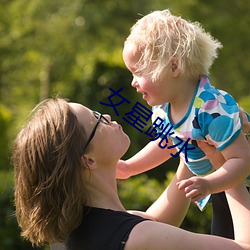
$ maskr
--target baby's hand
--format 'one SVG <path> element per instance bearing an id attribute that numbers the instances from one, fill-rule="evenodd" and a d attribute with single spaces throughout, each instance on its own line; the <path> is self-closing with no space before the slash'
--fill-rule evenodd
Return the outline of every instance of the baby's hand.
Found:
<path id="1" fill-rule="evenodd" d="M 126 179 L 130 177 L 130 174 L 129 169 L 126 163 L 127 162 L 123 160 L 119 160 L 119 161 L 116 168 L 116 178 L 119 179 Z"/>
<path id="2" fill-rule="evenodd" d="M 186 192 L 186 197 L 191 199 L 193 202 L 200 200 L 200 199 L 205 197 L 210 193 L 209 189 L 210 190 L 208 181 L 203 177 L 199 177 L 195 176 L 188 179 L 179 181 L 177 184 L 177 186 L 180 190 L 184 190 L 185 194 Z"/>

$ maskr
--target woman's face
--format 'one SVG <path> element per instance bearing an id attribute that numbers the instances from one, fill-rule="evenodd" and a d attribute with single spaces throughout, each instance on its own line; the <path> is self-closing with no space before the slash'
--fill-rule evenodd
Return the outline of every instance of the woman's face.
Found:
<path id="1" fill-rule="evenodd" d="M 79 122 L 84 128 L 86 132 L 87 136 L 87 140 L 89 139 L 91 134 L 96 126 L 96 129 L 93 137 L 86 149 L 87 152 L 89 148 L 95 155 L 99 155 L 104 161 L 107 157 L 109 159 L 113 158 L 117 158 L 117 160 L 124 155 L 130 145 L 130 141 L 128 136 L 124 132 L 121 126 L 116 121 L 111 121 L 111 117 L 108 115 L 102 115 L 106 119 L 101 118 L 98 124 L 98 119 L 100 116 L 95 115 L 93 111 L 80 104 L 74 103 L 68 103 L 73 113 L 76 115 Z"/>

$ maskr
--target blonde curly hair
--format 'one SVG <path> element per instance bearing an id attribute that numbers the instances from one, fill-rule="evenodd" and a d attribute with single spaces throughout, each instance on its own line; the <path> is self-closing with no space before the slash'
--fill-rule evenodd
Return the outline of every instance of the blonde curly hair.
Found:
<path id="1" fill-rule="evenodd" d="M 209 73 L 209 70 L 214 60 L 217 56 L 217 50 L 222 47 L 221 43 L 215 39 L 208 33 L 204 31 L 204 30 L 198 22 L 190 22 L 183 19 L 183 18 L 172 15 L 169 10 L 165 10 L 161 11 L 155 11 L 143 17 L 136 22 L 131 29 L 131 32 L 124 43 L 132 43 L 142 54 L 138 64 L 138 72 L 146 72 L 152 75 L 152 80 L 154 81 L 164 75 L 164 70 L 175 56 L 178 60 L 178 66 L 182 75 L 185 75 L 193 79 L 200 75 Z M 149 64 L 154 66 L 149 68 Z"/>
<path id="2" fill-rule="evenodd" d="M 67 102 L 62 99 L 49 99 L 38 105 L 33 113 L 32 117 L 25 127 L 18 134 L 14 143 L 13 156 L 13 161 L 15 173 L 15 198 L 16 214 L 18 222 L 22 230 L 22 236 L 29 240 L 32 244 L 37 246 L 55 242 L 62 242 L 66 239 L 70 232 L 78 226 L 82 220 L 83 206 L 85 203 L 87 195 L 84 186 L 84 165 L 81 158 L 86 140 L 86 134 L 84 128 L 80 126 L 76 116 L 71 111 Z"/>

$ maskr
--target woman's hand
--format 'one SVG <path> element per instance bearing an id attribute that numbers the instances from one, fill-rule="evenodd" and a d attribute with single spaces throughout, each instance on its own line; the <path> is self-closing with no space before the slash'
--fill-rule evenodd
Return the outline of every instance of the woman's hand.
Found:
<path id="1" fill-rule="evenodd" d="M 247 118 L 247 116 L 243 109 L 241 108 L 239 108 L 240 116 L 240 118 L 242 122 L 242 130 L 244 133 L 249 143 L 250 141 L 250 123 Z"/>

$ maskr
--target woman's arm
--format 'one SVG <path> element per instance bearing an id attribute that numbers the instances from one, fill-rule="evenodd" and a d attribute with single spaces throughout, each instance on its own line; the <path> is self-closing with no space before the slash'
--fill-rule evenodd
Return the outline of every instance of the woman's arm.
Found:
<path id="1" fill-rule="evenodd" d="M 193 175 L 186 166 L 181 159 L 176 173 L 171 182 L 166 189 L 158 199 L 150 206 L 146 212 L 148 214 L 155 217 L 157 221 L 180 227 L 181 224 L 186 214 L 190 204 L 190 199 L 186 199 L 185 193 L 177 188 L 177 182 L 184 179 L 189 178 Z"/>
<path id="2" fill-rule="evenodd" d="M 146 212 L 134 211 L 128 211 L 131 213 L 149 219 L 173 225 L 179 227 L 181 224 L 186 214 L 190 204 L 190 200 L 185 197 L 185 193 L 177 188 L 176 183 L 181 180 L 191 177 L 193 175 L 182 161 L 180 161 L 177 171 L 175 175 L 168 186 L 158 199 L 148 208 Z"/>
<path id="3" fill-rule="evenodd" d="M 250 236 L 249 232 L 250 218 L 250 196 L 248 191 L 246 187 L 243 184 L 233 188 L 225 191 L 229 205 L 232 216 L 234 228 L 235 238 L 235 240 L 248 244 L 250 248 Z"/>
<path id="4" fill-rule="evenodd" d="M 232 240 L 216 236 L 199 234 L 193 233 L 162 223 L 151 221 L 145 221 L 138 224 L 134 227 L 125 246 L 125 250 L 141 250 L 145 249 L 164 250 L 181 250 L 185 249 L 200 250 L 200 249 L 207 250 L 214 249 L 246 250 L 250 249 L 249 227 L 250 223 L 250 198 L 245 187 L 241 185 L 230 190 L 226 191 L 229 205 L 232 215 L 235 228 L 235 240 Z"/>

